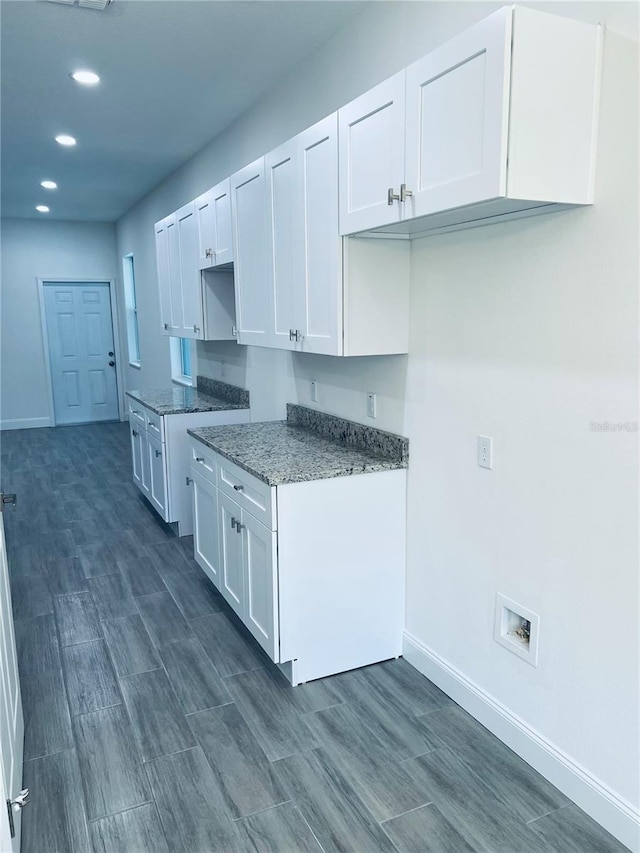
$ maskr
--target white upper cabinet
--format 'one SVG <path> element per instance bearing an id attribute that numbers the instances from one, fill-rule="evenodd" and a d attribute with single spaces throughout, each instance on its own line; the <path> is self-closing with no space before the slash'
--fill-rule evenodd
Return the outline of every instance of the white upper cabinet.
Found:
<path id="1" fill-rule="evenodd" d="M 340 233 L 347 234 L 366 230 L 384 224 L 400 222 L 403 208 L 393 196 L 397 196 L 404 181 L 405 167 L 405 70 L 378 85 L 339 110 L 340 206 Z"/>
<path id="2" fill-rule="evenodd" d="M 406 219 L 505 195 L 506 190 L 506 164 L 510 50 L 512 10 L 505 7 L 408 68 L 406 72 L 406 157 L 405 202 L 397 203 Z M 407 188 L 413 195 L 406 196 Z"/>
<path id="3" fill-rule="evenodd" d="M 231 176 L 230 183 L 234 253 L 234 272 L 236 292 L 236 303 L 238 343 L 267 346 L 271 344 L 272 302 L 268 279 L 268 254 L 266 193 L 264 156 Z"/>
<path id="4" fill-rule="evenodd" d="M 590 204 L 592 197 L 602 28 L 521 7 L 504 7 L 340 110 L 340 152 L 341 234 L 375 229 L 381 233 L 421 233 L 440 228 L 465 227 L 498 217 L 530 215 L 557 205 Z M 402 77 L 405 111 L 398 110 L 392 123 L 382 121 L 401 98 L 395 91 Z M 404 152 L 400 157 L 391 129 L 403 136 Z M 388 197 L 383 199 L 386 179 Z"/>
<path id="5" fill-rule="evenodd" d="M 267 188 L 267 232 L 269 239 L 269 277 L 273 310 L 272 346 L 308 352 L 341 355 L 342 337 L 342 287 L 341 242 L 338 232 L 337 134 L 337 115 L 333 114 L 289 141 L 265 157 Z"/>
<path id="6" fill-rule="evenodd" d="M 169 264 L 168 232 L 167 226 L 172 217 L 167 217 L 155 224 L 155 236 L 157 271 L 160 300 L 160 312 L 162 332 L 166 335 L 170 335 L 172 326 L 171 297 L 171 284 Z"/>
<path id="7" fill-rule="evenodd" d="M 190 202 L 155 225 L 157 269 L 160 300 L 162 329 L 164 334 L 179 337 L 204 340 L 219 340 L 234 339 L 235 329 L 235 308 L 232 273 L 203 271 L 199 267 L 199 245 L 200 237 L 197 202 Z"/>
<path id="8" fill-rule="evenodd" d="M 198 267 L 202 270 L 233 263 L 233 246 L 231 220 L 230 189 L 229 178 L 222 182 L 199 197 L 195 201 L 195 213 L 198 225 Z"/>

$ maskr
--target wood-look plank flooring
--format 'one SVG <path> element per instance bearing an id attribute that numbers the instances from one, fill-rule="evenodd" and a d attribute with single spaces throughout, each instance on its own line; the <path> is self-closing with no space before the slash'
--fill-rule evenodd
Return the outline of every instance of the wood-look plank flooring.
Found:
<path id="1" fill-rule="evenodd" d="M 256 850 L 275 853 L 548 853 L 622 853 L 625 848 L 402 659 L 291 688 L 244 629 L 193 560 L 191 538 L 177 539 L 139 494 L 132 482 L 128 426 L 113 423 L 7 432 L 0 434 L 1 490 L 18 494 L 17 509 L 4 514 L 25 719 L 24 784 L 30 786 L 32 801 L 23 814 L 22 853 L 242 853 Z"/>

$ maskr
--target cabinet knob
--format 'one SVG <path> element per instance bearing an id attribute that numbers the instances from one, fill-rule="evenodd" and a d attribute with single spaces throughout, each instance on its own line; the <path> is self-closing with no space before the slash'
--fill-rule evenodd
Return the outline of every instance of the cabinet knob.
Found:
<path id="1" fill-rule="evenodd" d="M 212 249 L 208 248 L 205 252 L 205 256 L 208 258 L 213 258 L 213 256 L 214 254 Z"/>
<path id="2" fill-rule="evenodd" d="M 167 323 L 163 323 L 163 328 L 164 330 L 168 330 L 169 328 L 169 324 Z"/>
<path id="3" fill-rule="evenodd" d="M 162 455 L 161 451 L 160 451 L 156 449 L 155 452 L 155 454 L 156 458 L 161 456 Z"/>
<path id="4" fill-rule="evenodd" d="M 233 489 L 239 492 L 241 492 L 244 490 L 244 486 L 242 485 L 233 485 Z"/>
<path id="5" fill-rule="evenodd" d="M 134 430 L 132 430 L 132 436 L 137 437 L 139 433 Z"/>
<path id="6" fill-rule="evenodd" d="M 205 459 L 204 457 L 195 457 L 195 461 L 199 463 L 204 463 Z"/>
<path id="7" fill-rule="evenodd" d="M 238 521 L 234 518 L 236 517 L 231 517 L 230 521 L 232 529 L 234 528 L 237 522 Z"/>
<path id="8" fill-rule="evenodd" d="M 400 200 L 400 195 L 394 193 L 393 189 L 392 187 L 388 189 L 388 191 L 387 202 L 389 206 L 393 205 L 394 200 Z"/>
<path id="9" fill-rule="evenodd" d="M 186 479 L 186 485 L 188 486 L 193 482 L 192 478 L 191 478 L 187 476 L 185 479 Z"/>
<path id="10" fill-rule="evenodd" d="M 194 325 L 193 328 L 194 333 L 196 333 L 196 334 L 200 332 L 200 327 L 196 325 Z"/>
<path id="11" fill-rule="evenodd" d="M 400 202 L 405 203 L 406 199 L 413 196 L 413 192 L 406 189 L 406 184 L 402 183 L 400 189 Z"/>
<path id="12" fill-rule="evenodd" d="M 238 335 L 237 327 L 236 326 L 232 326 L 232 335 L 233 337 L 237 337 Z"/>
<path id="13" fill-rule="evenodd" d="M 238 521 L 236 521 L 236 531 L 239 535 L 244 528 L 245 530 L 245 525 L 241 523 Z"/>

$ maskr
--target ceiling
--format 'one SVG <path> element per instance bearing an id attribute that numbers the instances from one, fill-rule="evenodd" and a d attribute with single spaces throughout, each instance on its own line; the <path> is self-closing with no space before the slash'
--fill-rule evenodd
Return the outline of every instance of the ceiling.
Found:
<path id="1" fill-rule="evenodd" d="M 1 0 L 1 212 L 4 217 L 113 221 L 243 113 L 257 99 L 363 10 L 363 2 L 312 0 L 115 0 L 104 12 L 40 0 Z M 102 79 L 96 87 L 80 87 L 68 75 L 79 67 L 94 70 Z M 75 148 L 62 148 L 53 138 L 62 132 L 78 138 Z M 57 181 L 58 189 L 50 192 L 38 186 L 43 178 Z M 36 213 L 36 204 L 48 204 L 49 214 Z"/>

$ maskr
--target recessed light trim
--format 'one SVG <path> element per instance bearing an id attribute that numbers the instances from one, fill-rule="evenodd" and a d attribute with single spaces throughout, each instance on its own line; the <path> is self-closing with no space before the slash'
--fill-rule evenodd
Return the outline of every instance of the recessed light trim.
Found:
<path id="1" fill-rule="evenodd" d="M 55 181 L 48 180 L 44 180 L 40 182 L 40 186 L 48 190 L 53 190 L 57 189 L 58 185 Z"/>
<path id="2" fill-rule="evenodd" d="M 44 205 L 36 205 L 36 210 L 41 213 L 46 213 L 50 212 L 50 208 L 48 206 Z"/>
<path id="3" fill-rule="evenodd" d="M 73 80 L 80 84 L 84 85 L 93 86 L 100 82 L 100 78 L 98 74 L 89 70 L 77 70 L 70 74 Z"/>
<path id="4" fill-rule="evenodd" d="M 59 144 L 63 146 L 67 146 L 68 147 L 76 145 L 76 139 L 69 135 L 64 134 L 60 134 L 55 137 L 55 141 Z"/>

